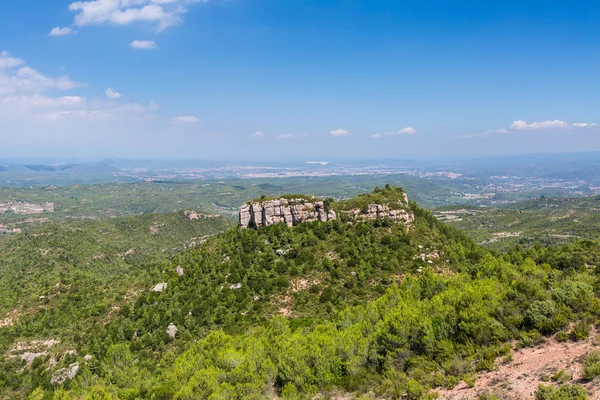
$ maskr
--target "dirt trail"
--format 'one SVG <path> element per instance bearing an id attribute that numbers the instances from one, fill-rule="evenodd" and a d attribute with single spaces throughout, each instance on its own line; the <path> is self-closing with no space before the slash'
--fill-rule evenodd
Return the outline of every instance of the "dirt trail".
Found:
<path id="1" fill-rule="evenodd" d="M 495 371 L 479 375 L 478 379 L 474 387 L 470 389 L 463 381 L 452 390 L 437 390 L 440 399 L 453 400 L 466 400 L 477 399 L 479 394 L 487 392 L 493 393 L 502 399 L 527 400 L 534 399 L 534 392 L 540 384 L 550 385 L 554 382 L 543 382 L 542 377 L 550 377 L 560 370 L 571 371 L 572 379 L 569 383 L 579 383 L 583 385 L 590 395 L 589 400 L 600 400 L 600 381 L 587 382 L 582 379 L 582 358 L 588 353 L 598 348 L 598 332 L 594 331 L 586 341 L 561 343 L 552 338 L 547 339 L 545 343 L 534 348 L 527 348 L 513 352 L 513 361 L 503 364 L 499 362 Z"/>

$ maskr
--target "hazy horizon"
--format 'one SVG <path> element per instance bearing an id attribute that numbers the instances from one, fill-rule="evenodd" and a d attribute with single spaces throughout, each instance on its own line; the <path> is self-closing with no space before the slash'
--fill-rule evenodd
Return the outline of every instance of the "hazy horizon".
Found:
<path id="1" fill-rule="evenodd" d="M 44 156 L 0 157 L 0 163 L 13 164 L 29 164 L 33 163 L 48 164 L 87 163 L 109 163 L 129 162 L 134 163 L 153 162 L 176 163 L 183 164 L 187 163 L 236 164 L 276 164 L 280 165 L 289 164 L 307 164 L 321 162 L 326 162 L 330 164 L 341 163 L 393 163 L 397 164 L 406 163 L 445 163 L 456 162 L 461 163 L 502 161 L 513 158 L 522 159 L 529 157 L 533 158 L 566 157 L 587 157 L 600 159 L 600 151 L 581 151 L 579 152 L 555 152 L 508 154 L 489 156 L 474 154 L 464 156 L 458 155 L 446 155 L 442 156 L 430 155 L 398 157 L 397 158 L 385 157 L 376 158 L 372 157 L 329 157 L 313 158 L 300 156 L 281 158 L 274 157 L 270 158 L 250 158 L 242 159 L 213 158 L 207 157 L 201 158 L 179 157 L 120 157 L 112 156 L 80 157 L 74 156 L 70 157 Z"/>

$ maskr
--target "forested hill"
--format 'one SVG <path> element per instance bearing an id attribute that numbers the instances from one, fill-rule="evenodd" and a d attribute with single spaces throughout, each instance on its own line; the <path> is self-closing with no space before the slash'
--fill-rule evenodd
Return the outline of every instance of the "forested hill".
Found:
<path id="1" fill-rule="evenodd" d="M 452 225 L 466 232 L 472 238 L 485 247 L 496 250 L 505 250 L 517 244 L 527 247 L 536 242 L 554 246 L 585 239 L 597 239 L 600 235 L 600 196 L 580 198 L 559 198 L 545 197 L 513 203 L 501 208 L 489 208 L 485 207 L 473 209 L 462 207 L 448 207 L 437 210 L 436 214 L 447 221 Z"/>
<path id="2" fill-rule="evenodd" d="M 497 357 L 510 355 L 512 341 L 529 347 L 556 333 L 567 340 L 585 339 L 600 316 L 598 260 L 600 248 L 596 242 L 583 242 L 564 248 L 515 249 L 498 257 L 478 246 L 463 233 L 440 222 L 416 204 L 409 203 L 415 218 L 409 227 L 389 219 L 316 221 L 291 227 L 281 224 L 253 229 L 234 228 L 151 268 L 152 285 L 137 291 L 105 320 L 86 332 L 73 332 L 72 325 L 63 322 L 34 336 L 28 324 L 19 322 L 1 329 L 5 358 L 1 365 L 3 398 L 68 399 L 217 399 L 310 398 L 428 398 L 439 388 L 455 387 L 461 380 L 473 385 L 479 372 L 493 369 Z M 405 193 L 399 188 L 388 187 L 341 204 L 329 204 L 334 209 L 397 201 Z M 35 340 L 40 354 L 28 363 L 23 348 Z M 65 286 L 60 296 L 79 296 L 73 287 Z M 585 397 L 585 388 L 571 385 L 566 389 Z M 71 348 L 54 342 L 63 336 L 71 338 Z M 9 343 L 9 338 L 17 336 L 22 343 Z M 550 395 L 563 389 L 543 389 Z"/>

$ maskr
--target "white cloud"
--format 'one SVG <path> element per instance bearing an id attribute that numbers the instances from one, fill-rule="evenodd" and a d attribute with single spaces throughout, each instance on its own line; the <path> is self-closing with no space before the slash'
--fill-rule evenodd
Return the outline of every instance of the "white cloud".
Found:
<path id="1" fill-rule="evenodd" d="M 255 132 L 251 134 L 250 133 L 250 137 L 256 138 L 260 138 L 264 137 L 264 133 L 262 132 Z"/>
<path id="2" fill-rule="evenodd" d="M 83 97 L 75 94 L 68 94 L 62 93 L 71 91 L 87 85 L 72 80 L 68 75 L 54 77 L 45 75 L 26 64 L 24 60 L 12 57 L 9 52 L 0 52 L 0 118 L 4 121 L 23 122 L 71 119 L 87 120 L 91 119 L 95 121 L 102 119 L 109 121 L 122 120 L 148 120 L 153 118 L 158 107 L 155 102 L 150 102 L 148 106 L 132 103 L 121 104 L 99 99 L 88 101 Z M 110 89 L 105 92 L 109 98 L 117 98 L 119 94 Z"/>
<path id="3" fill-rule="evenodd" d="M 578 128 L 595 127 L 600 125 L 597 123 L 574 123 L 573 126 Z"/>
<path id="4" fill-rule="evenodd" d="M 560 120 L 549 120 L 537 122 L 529 123 L 525 121 L 519 120 L 520 121 L 515 121 L 511 124 L 510 129 L 515 130 L 541 130 L 560 129 L 583 128 L 594 127 L 599 125 L 596 123 L 587 123 L 583 122 L 570 124 L 570 123 Z"/>
<path id="5" fill-rule="evenodd" d="M 87 85 L 71 80 L 69 76 L 65 75 L 57 77 L 50 77 L 46 76 L 29 66 L 22 64 L 27 64 L 24 60 L 12 57 L 8 52 L 4 51 L 0 53 L 0 98 L 13 97 L 26 97 L 33 98 L 37 95 L 38 100 L 40 99 L 39 95 L 49 91 L 66 91 Z M 71 96 L 66 96 L 65 99 L 76 98 Z"/>
<path id="6" fill-rule="evenodd" d="M 0 99 L 0 104 L 8 106 L 17 106 L 22 109 L 45 108 L 70 107 L 74 107 L 82 105 L 85 101 L 84 97 L 76 96 L 64 96 L 56 98 L 52 98 L 37 94 L 36 95 L 4 97 Z"/>
<path id="7" fill-rule="evenodd" d="M 28 66 L 23 66 L 15 71 L 10 69 L 3 73 L 0 68 L 0 96 L 5 95 L 11 95 L 20 94 L 25 95 L 45 92 L 49 90 L 68 90 L 87 85 L 72 80 L 66 75 L 54 78 L 45 76 L 36 70 Z M 8 61 L 3 65 L 19 65 L 14 61 Z"/>
<path id="8" fill-rule="evenodd" d="M 62 28 L 58 27 L 54 27 L 49 34 L 51 36 L 63 36 L 72 35 L 77 33 L 74 29 L 67 27 Z"/>
<path id="9" fill-rule="evenodd" d="M 44 115 L 47 120 L 62 120 L 99 121 L 144 121 L 154 119 L 154 106 L 152 102 L 147 106 L 136 103 L 132 103 L 120 104 L 112 102 L 99 102 L 93 104 L 88 107 L 83 107 L 72 109 L 63 109 Z"/>
<path id="10" fill-rule="evenodd" d="M 187 12 L 186 5 L 196 3 L 209 1 L 207 0 L 94 0 L 90 1 L 78 1 L 70 4 L 69 10 L 75 12 L 74 23 L 77 26 L 96 25 L 107 23 L 119 25 L 127 25 L 136 22 L 143 22 L 152 24 L 158 32 L 170 27 L 178 25 L 182 22 L 181 16 Z"/>
<path id="11" fill-rule="evenodd" d="M 398 135 L 413 135 L 417 133 L 417 132 L 414 128 L 410 127 L 407 127 L 395 132 L 385 132 L 385 135 L 393 136 Z"/>
<path id="12" fill-rule="evenodd" d="M 129 46 L 135 49 L 156 49 L 158 48 L 157 44 L 153 41 L 147 40 L 133 40 L 135 41 L 131 42 Z"/>
<path id="13" fill-rule="evenodd" d="M 520 120 L 518 121 L 514 121 L 509 128 L 517 130 L 529 130 L 540 129 L 561 128 L 567 128 L 570 126 L 567 122 L 559 120 L 551 120 L 536 122 L 530 124 L 525 121 Z"/>
<path id="14" fill-rule="evenodd" d="M 512 122 L 509 128 L 504 128 L 488 130 L 482 133 L 476 134 L 470 134 L 458 136 L 457 139 L 489 138 L 498 134 L 507 134 L 525 131 L 548 131 L 567 130 L 574 129 L 591 128 L 599 126 L 598 123 L 587 123 L 583 122 L 577 123 L 570 123 L 560 120 L 550 120 L 528 123 L 522 120 L 519 120 Z"/>
<path id="15" fill-rule="evenodd" d="M 193 116 L 176 116 L 171 119 L 173 123 L 188 124 L 196 124 L 202 122 L 197 117 Z"/>
<path id="16" fill-rule="evenodd" d="M 330 132 L 331 135 L 336 137 L 341 136 L 345 136 L 350 134 L 350 132 L 346 130 L 342 129 L 338 129 Z"/>
<path id="17" fill-rule="evenodd" d="M 377 133 L 372 135 L 371 134 L 371 138 L 377 139 L 381 138 L 381 134 Z"/>
<path id="18" fill-rule="evenodd" d="M 105 93 L 107 97 L 108 98 L 112 100 L 118 99 L 122 97 L 122 95 L 118 92 L 114 91 L 112 88 L 107 88 L 109 89 L 106 89 Z"/>
<path id="19" fill-rule="evenodd" d="M 9 52 L 5 51 L 1 51 L 0 54 L 0 70 L 12 68 L 25 64 L 25 61 L 21 59 L 12 57 L 12 56 Z"/>
<path id="20" fill-rule="evenodd" d="M 291 134 L 282 134 L 277 137 L 277 139 L 291 139 L 295 137 Z"/>

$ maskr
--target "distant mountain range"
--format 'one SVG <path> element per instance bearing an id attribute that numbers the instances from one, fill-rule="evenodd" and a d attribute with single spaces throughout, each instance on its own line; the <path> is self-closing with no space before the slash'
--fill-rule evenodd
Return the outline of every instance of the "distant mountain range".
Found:
<path id="1" fill-rule="evenodd" d="M 120 169 L 105 162 L 97 162 L 95 163 L 65 164 L 11 164 L 13 163 L 0 164 L 0 173 L 24 173 L 29 174 L 33 173 L 46 174 L 63 174 L 86 175 L 111 174 L 122 171 Z"/>

